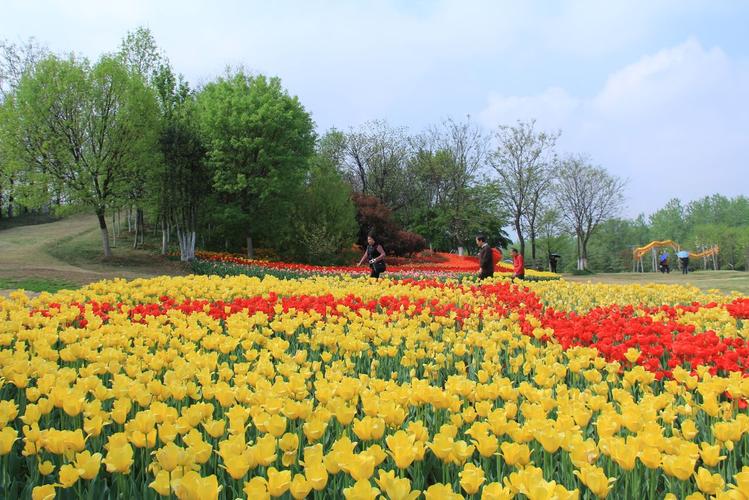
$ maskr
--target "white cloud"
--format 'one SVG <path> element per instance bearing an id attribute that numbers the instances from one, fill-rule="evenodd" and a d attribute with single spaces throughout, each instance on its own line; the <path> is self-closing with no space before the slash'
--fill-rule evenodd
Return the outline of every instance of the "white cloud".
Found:
<path id="1" fill-rule="evenodd" d="M 747 194 L 746 172 L 749 153 L 749 67 L 745 61 L 732 60 L 719 48 L 706 49 L 694 38 L 679 45 L 647 56 L 611 74 L 602 87 L 591 97 L 572 96 L 563 89 L 553 88 L 534 96 L 512 96 L 490 95 L 486 106 L 479 114 L 479 119 L 488 127 L 521 119 L 537 118 L 540 126 L 550 129 L 562 128 L 561 148 L 569 152 L 587 152 L 596 161 L 618 175 L 629 179 L 629 215 L 656 210 L 673 196 L 688 200 L 717 192 L 729 195 Z"/>

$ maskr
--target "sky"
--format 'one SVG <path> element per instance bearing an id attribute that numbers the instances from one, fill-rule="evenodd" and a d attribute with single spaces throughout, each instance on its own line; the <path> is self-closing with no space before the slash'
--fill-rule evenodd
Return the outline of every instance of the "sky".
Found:
<path id="1" fill-rule="evenodd" d="M 539 129 L 562 132 L 557 146 L 560 154 L 585 154 L 596 164 L 627 180 L 625 216 L 652 213 L 674 197 L 687 201 L 711 194 L 749 195 L 749 19 L 749 2 L 713 0 L 577 0 L 553 2 L 541 0 L 284 1 L 110 0 L 5 0 L 0 18 L 0 38 L 18 42 L 34 37 L 55 52 L 73 52 L 93 58 L 116 49 L 127 32 L 146 25 L 175 68 L 195 86 L 212 80 L 228 66 L 241 65 L 251 71 L 280 77 L 290 93 L 298 96 L 322 132 L 332 127 L 345 130 L 378 118 L 417 132 L 448 117 L 462 119 L 468 115 L 491 133 L 500 125 L 535 119 Z"/>

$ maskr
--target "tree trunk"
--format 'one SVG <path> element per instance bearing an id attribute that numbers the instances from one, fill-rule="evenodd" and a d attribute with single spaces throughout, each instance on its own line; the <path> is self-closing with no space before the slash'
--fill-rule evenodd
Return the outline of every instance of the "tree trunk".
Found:
<path id="1" fill-rule="evenodd" d="M 145 232 L 144 223 L 144 213 L 142 208 L 137 208 L 135 214 L 135 235 L 133 245 L 134 249 L 139 247 L 143 245 L 144 241 Z"/>
<path id="2" fill-rule="evenodd" d="M 104 209 L 97 212 L 97 215 L 99 222 L 103 246 L 104 256 L 108 258 L 112 256 L 111 248 L 110 248 L 107 228 Z"/>
<path id="3" fill-rule="evenodd" d="M 177 233 L 180 249 L 180 261 L 187 262 L 194 260 L 195 250 L 196 235 L 195 231 L 184 231 L 180 229 L 177 229 Z"/>
<path id="4" fill-rule="evenodd" d="M 515 218 L 515 229 L 518 237 L 519 243 L 520 249 L 519 247 L 519 252 L 521 255 L 525 255 L 524 251 L 525 249 L 525 241 L 524 237 L 522 233 L 520 216 Z"/>
<path id="5" fill-rule="evenodd" d="M 168 251 L 169 235 L 169 227 L 165 220 L 162 219 L 162 224 L 161 222 L 162 230 L 162 245 L 161 254 L 166 255 Z"/>
<path id="6" fill-rule="evenodd" d="M 587 245 L 587 240 L 583 238 L 582 241 L 578 236 L 579 246 L 579 251 L 580 249 L 578 264 L 578 270 L 583 271 L 588 268 Z"/>
<path id="7" fill-rule="evenodd" d="M 144 211 L 141 207 L 138 210 L 138 222 L 140 226 L 139 231 L 140 236 L 140 240 L 139 244 L 142 248 L 145 242 L 145 228 L 144 215 Z"/>
<path id="8" fill-rule="evenodd" d="M 7 214 L 8 218 L 13 218 L 14 216 L 14 205 L 13 186 L 14 182 L 12 178 L 10 181 L 10 190 L 8 194 Z"/>
<path id="9" fill-rule="evenodd" d="M 532 254 L 532 258 L 535 262 L 536 258 L 536 235 L 535 228 L 531 225 L 530 230 L 531 248 Z"/>
<path id="10" fill-rule="evenodd" d="M 114 212 L 112 214 L 112 227 L 113 231 L 112 240 L 112 247 L 116 249 L 116 236 L 117 238 L 116 229 L 116 216 Z"/>
<path id="11" fill-rule="evenodd" d="M 254 258 L 254 254 L 253 241 L 251 236 L 247 236 L 246 243 L 247 241 L 247 256 L 250 260 Z"/>

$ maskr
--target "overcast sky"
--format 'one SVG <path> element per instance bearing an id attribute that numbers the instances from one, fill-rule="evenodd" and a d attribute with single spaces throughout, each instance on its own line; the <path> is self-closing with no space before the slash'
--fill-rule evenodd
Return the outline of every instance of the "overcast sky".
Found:
<path id="1" fill-rule="evenodd" d="M 178 72 L 194 84 L 204 83 L 222 72 L 227 65 L 243 65 L 250 70 L 281 77 L 289 92 L 297 95 L 312 114 L 321 132 L 333 126 L 343 130 L 377 117 L 417 131 L 448 116 L 461 118 L 468 114 L 488 129 L 534 117 L 542 129 L 561 129 L 560 152 L 587 153 L 595 163 L 628 180 L 626 216 L 653 212 L 674 196 L 686 201 L 718 192 L 731 196 L 749 193 L 749 2 L 712 0 L 544 1 L 327 1 L 305 0 L 294 1 L 92 0 L 5 0 L 0 11 L 0 37 L 19 42 L 33 36 L 56 52 L 74 51 L 92 58 L 115 49 L 126 32 L 140 25 L 148 26 Z"/>

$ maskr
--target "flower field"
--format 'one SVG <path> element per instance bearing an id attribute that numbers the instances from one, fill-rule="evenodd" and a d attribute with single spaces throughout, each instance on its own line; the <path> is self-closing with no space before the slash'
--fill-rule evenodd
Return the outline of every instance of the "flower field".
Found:
<path id="1" fill-rule="evenodd" d="M 29 298 L 21 292 L 0 300 L 0 490 L 8 498 L 328 498 L 371 499 L 530 498 L 749 498 L 749 298 L 701 292 L 689 287 L 573 284 L 562 280 L 515 283 L 501 278 L 483 281 L 429 277 L 371 280 L 349 274 L 311 272 L 303 278 L 196 276 L 96 283 L 82 289 Z"/>
<path id="2" fill-rule="evenodd" d="M 262 277 L 268 275 L 284 278 L 297 278 L 313 276 L 333 276 L 343 274 L 353 276 L 369 275 L 370 269 L 366 266 L 320 266 L 250 259 L 234 254 L 215 252 L 196 252 L 197 259 L 193 264 L 193 270 L 198 274 L 205 274 L 226 276 L 243 275 Z M 461 256 L 445 253 L 439 253 L 432 259 L 409 259 L 388 257 L 387 275 L 395 278 L 408 279 L 431 278 L 442 279 L 447 278 L 460 279 L 466 276 L 476 276 L 479 267 L 478 258 L 474 256 Z M 560 278 L 558 274 L 526 269 L 526 279 L 533 281 L 551 280 Z M 498 262 L 495 266 L 495 277 L 513 277 L 513 269 L 508 263 Z"/>

